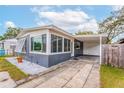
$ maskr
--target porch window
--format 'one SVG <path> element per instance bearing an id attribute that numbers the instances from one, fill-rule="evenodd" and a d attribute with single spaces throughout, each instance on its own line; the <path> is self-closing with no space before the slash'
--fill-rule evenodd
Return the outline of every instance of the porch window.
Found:
<path id="1" fill-rule="evenodd" d="M 46 34 L 44 34 L 39 36 L 33 37 L 31 39 L 31 50 L 33 51 L 42 52 L 46 52 Z"/>
<path id="2" fill-rule="evenodd" d="M 75 49 L 80 49 L 80 42 L 75 42 Z"/>
<path id="3" fill-rule="evenodd" d="M 71 43 L 70 45 L 70 40 L 65 38 L 63 39 L 64 38 L 51 34 L 51 51 L 52 53 L 56 52 L 69 52 L 70 51 Z M 64 44 L 64 48 L 63 47 Z M 64 51 L 62 50 L 64 49 Z M 64 40 L 64 43 L 63 41 Z"/>
<path id="4" fill-rule="evenodd" d="M 51 52 L 57 52 L 57 36 L 55 35 L 51 35 Z"/>
<path id="5" fill-rule="evenodd" d="M 69 39 L 65 39 L 64 37 L 64 52 L 66 52 L 70 51 L 70 40 Z"/>
<path id="6" fill-rule="evenodd" d="M 62 37 L 58 37 L 58 52 L 62 52 L 62 39 L 63 41 Z"/>
<path id="7" fill-rule="evenodd" d="M 70 43 L 71 43 L 69 39 L 68 41 L 68 51 L 70 51 Z"/>
<path id="8" fill-rule="evenodd" d="M 41 47 L 43 47 L 42 52 L 46 52 L 46 41 L 47 43 L 46 38 L 46 34 L 43 34 L 42 37 L 42 42 L 43 46 Z"/>
<path id="9" fill-rule="evenodd" d="M 64 51 L 65 53 L 68 49 L 68 44 L 67 39 L 64 39 Z"/>
<path id="10" fill-rule="evenodd" d="M 26 38 L 24 45 L 22 49 L 22 52 L 26 52 L 27 48 L 26 50 L 27 46 L 26 48 L 27 40 Z"/>
<path id="11" fill-rule="evenodd" d="M 23 39 L 19 39 L 17 43 L 15 51 L 21 53 L 26 40 L 26 38 L 21 38 Z"/>
<path id="12" fill-rule="evenodd" d="M 62 52 L 62 37 L 57 36 L 52 34 L 51 37 L 51 52 Z"/>

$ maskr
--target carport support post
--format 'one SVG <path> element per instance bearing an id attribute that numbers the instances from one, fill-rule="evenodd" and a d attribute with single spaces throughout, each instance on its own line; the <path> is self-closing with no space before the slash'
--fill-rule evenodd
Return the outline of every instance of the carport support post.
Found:
<path id="1" fill-rule="evenodd" d="M 74 39 L 70 42 L 72 42 L 72 47 L 71 49 L 72 53 L 71 51 L 71 56 L 74 57 Z M 64 46 L 63 45 L 63 47 L 64 47 Z"/>
<path id="2" fill-rule="evenodd" d="M 100 34 L 100 65 L 102 62 L 102 36 Z"/>

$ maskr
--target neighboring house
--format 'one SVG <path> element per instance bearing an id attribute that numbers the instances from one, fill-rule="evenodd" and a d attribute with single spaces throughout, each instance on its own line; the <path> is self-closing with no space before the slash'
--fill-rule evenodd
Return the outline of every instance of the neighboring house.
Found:
<path id="1" fill-rule="evenodd" d="M 124 38 L 121 39 L 116 42 L 118 44 L 124 44 Z"/>
<path id="2" fill-rule="evenodd" d="M 21 32 L 17 37 L 18 41 L 17 45 L 16 52 L 19 53 L 23 54 L 25 59 L 29 61 L 33 62 L 46 67 L 49 67 L 64 61 L 70 59 L 71 57 L 78 56 L 89 55 L 96 56 L 100 56 L 101 52 L 100 54 L 101 47 L 100 49 L 100 44 L 105 41 L 106 37 L 107 36 L 97 35 L 73 35 L 53 25 L 47 25 L 49 26 L 45 26 L 34 28 L 26 29 L 22 31 Z"/>
<path id="3" fill-rule="evenodd" d="M 13 55 L 16 47 L 17 41 L 16 39 L 8 39 L 0 41 L 0 49 L 4 49 L 5 50 L 5 54 L 12 54 Z"/>

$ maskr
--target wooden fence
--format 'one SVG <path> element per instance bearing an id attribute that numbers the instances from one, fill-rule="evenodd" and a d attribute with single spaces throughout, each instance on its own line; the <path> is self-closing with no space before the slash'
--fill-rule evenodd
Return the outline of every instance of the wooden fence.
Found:
<path id="1" fill-rule="evenodd" d="M 103 45 L 102 48 L 102 64 L 110 64 L 111 66 L 124 68 L 124 44 L 115 44 L 111 45 L 113 44 L 110 45 L 106 44 L 108 45 Z"/>

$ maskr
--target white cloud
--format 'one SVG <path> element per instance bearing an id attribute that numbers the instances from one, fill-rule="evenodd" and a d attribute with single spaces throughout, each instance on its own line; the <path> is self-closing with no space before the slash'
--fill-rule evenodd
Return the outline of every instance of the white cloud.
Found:
<path id="1" fill-rule="evenodd" d="M 88 21 L 83 24 L 80 25 L 76 28 L 80 30 L 81 29 L 83 31 L 97 31 L 98 29 L 97 21 L 94 19 L 92 19 Z"/>
<path id="2" fill-rule="evenodd" d="M 44 25 L 48 25 L 44 23 L 45 22 L 39 21 L 38 20 L 37 25 L 41 26 Z"/>
<path id="3" fill-rule="evenodd" d="M 15 22 L 10 21 L 6 21 L 5 23 L 5 27 L 8 28 L 9 27 L 13 27 L 13 28 L 17 26 L 13 23 Z"/>
<path id="4" fill-rule="evenodd" d="M 51 24 L 55 25 L 66 30 L 72 32 L 70 33 L 74 33 L 78 31 L 79 30 L 83 30 L 94 31 L 94 32 L 98 30 L 97 21 L 93 18 L 87 14 L 83 11 L 81 11 L 80 7 L 77 7 L 76 10 L 66 9 L 65 10 L 60 12 L 61 11 L 56 12 L 58 11 L 53 11 L 54 9 L 49 7 L 43 8 L 40 10 L 39 10 L 35 7 L 34 9 L 37 14 L 38 14 L 38 18 L 37 23 L 38 25 L 42 25 L 47 24 L 45 25 Z M 45 13 L 44 11 L 45 9 Z M 48 21 L 45 21 L 46 20 Z"/>
<path id="5" fill-rule="evenodd" d="M 88 16 L 88 15 L 83 12 L 70 11 L 67 11 L 63 12 L 40 12 L 40 17 L 46 18 L 53 22 L 54 23 L 58 22 L 56 23 L 60 22 L 59 23 L 61 22 L 62 25 L 64 23 L 65 24 L 78 25 L 86 21 L 86 19 L 90 18 Z"/>
<path id="6" fill-rule="evenodd" d="M 52 11 L 53 9 L 53 7 L 51 6 L 46 6 L 48 5 L 44 6 L 40 6 L 40 7 L 35 6 L 31 8 L 31 11 L 34 12 L 41 12 Z"/>
<path id="7" fill-rule="evenodd" d="M 122 5 L 113 5 L 112 8 L 114 11 L 118 11 L 119 10 L 124 6 Z"/>

